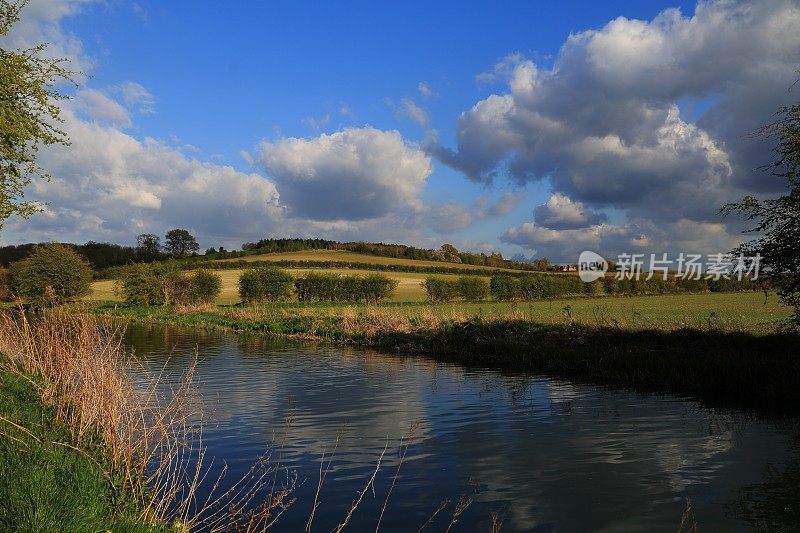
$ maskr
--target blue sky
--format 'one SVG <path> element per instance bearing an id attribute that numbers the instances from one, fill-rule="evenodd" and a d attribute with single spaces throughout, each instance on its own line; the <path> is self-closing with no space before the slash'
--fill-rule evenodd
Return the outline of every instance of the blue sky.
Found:
<path id="1" fill-rule="evenodd" d="M 736 240 L 740 227 L 720 224 L 710 213 L 717 203 L 765 188 L 747 177 L 755 150 L 730 142 L 767 117 L 758 115 L 792 98 L 787 94 L 800 49 L 798 38 L 775 32 L 774 19 L 791 25 L 799 11 L 793 2 L 703 3 L 695 14 L 695 2 L 404 2 L 401 6 L 378 2 L 159 2 L 36 0 L 24 16 L 16 43 L 26 44 L 40 34 L 88 71 L 69 110 L 77 146 L 70 158 L 82 160 L 65 168 L 66 152 L 53 152 L 51 165 L 65 176 L 61 194 L 38 185 L 31 197 L 50 202 L 49 213 L 27 225 L 12 221 L 0 233 L 2 242 L 54 239 L 132 241 L 137 233 L 185 226 L 199 234 L 202 246 L 235 245 L 261 237 L 311 233 L 333 238 L 397 241 L 433 246 L 450 241 L 463 247 L 569 259 L 579 244 L 614 253 L 639 245 L 659 252 L 685 247 L 723 247 Z M 247 184 L 260 175 L 257 197 L 271 201 L 267 212 L 250 205 L 241 210 L 264 220 L 242 225 L 234 201 L 211 209 L 201 203 L 172 207 L 169 190 L 197 191 L 197 172 L 212 172 L 215 185 L 203 191 L 208 199 L 226 190 L 226 180 L 247 201 Z M 365 176 L 352 179 L 331 161 L 354 147 L 362 155 L 399 144 L 408 148 L 409 172 L 390 172 L 391 161 L 364 169 Z M 349 206 L 348 190 L 374 199 L 382 214 L 326 211 L 314 194 Z M 89 190 L 89 178 L 100 179 L 102 193 L 91 209 L 75 190 Z M 714 187 L 708 213 L 691 200 L 704 187 Z M 160 184 L 158 162 L 177 158 L 163 173 L 186 172 Z M 737 34 L 750 48 L 746 53 L 734 49 L 726 33 Z M 741 109 L 744 100 L 753 114 L 722 119 L 726 110 Z M 119 87 L 140 86 L 146 96 L 131 96 Z M 138 141 L 139 157 L 120 146 Z M 588 153 L 602 145 L 592 162 L 574 152 Z M 653 215 L 664 203 L 675 202 L 677 208 Z M 665 161 L 660 154 L 672 150 L 683 155 Z M 775 77 L 763 78 L 766 58 Z M 326 136 L 352 132 L 330 144 Z M 696 178 L 684 178 L 688 168 L 699 169 Z M 558 134 L 545 134 L 548 125 L 558 124 Z M 725 66 L 734 55 L 739 57 L 737 68 Z M 132 161 L 119 163 L 122 152 Z M 397 140 L 383 134 L 398 131 Z"/>

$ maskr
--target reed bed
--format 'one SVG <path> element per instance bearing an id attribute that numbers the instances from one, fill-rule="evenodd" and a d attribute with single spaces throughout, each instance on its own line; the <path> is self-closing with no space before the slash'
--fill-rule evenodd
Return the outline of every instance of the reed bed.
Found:
<path id="1" fill-rule="evenodd" d="M 116 501 L 134 502 L 140 511 L 140 522 L 147 524 L 169 524 L 178 530 L 230 531 L 262 531 L 291 505 L 291 486 L 277 481 L 279 469 L 270 463 L 268 455 L 253 465 L 248 473 L 225 489 L 221 488 L 226 469 L 215 479 L 209 479 L 202 433 L 202 407 L 192 388 L 194 364 L 181 376 L 167 380 L 163 371 L 147 372 L 123 349 L 121 322 L 56 310 L 31 317 L 22 312 L 6 310 L 0 314 L 0 352 L 6 356 L 3 369 L 27 380 L 35 387 L 42 402 L 54 410 L 56 421 L 69 429 L 70 441 L 53 443 L 68 447 L 90 459 L 106 477 L 111 498 Z M 146 382 L 133 380 L 134 371 L 137 376 L 150 375 Z M 262 505 L 251 505 L 256 497 L 262 498 Z M 198 497 L 202 485 L 204 497 Z"/>

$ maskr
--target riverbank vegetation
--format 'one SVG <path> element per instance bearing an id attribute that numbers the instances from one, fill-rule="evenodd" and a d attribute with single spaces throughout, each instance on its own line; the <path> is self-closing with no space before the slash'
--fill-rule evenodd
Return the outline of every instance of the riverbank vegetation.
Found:
<path id="1" fill-rule="evenodd" d="M 0 464 L 4 473 L 0 478 L 0 528 L 4 531 L 164 531 L 167 524 L 142 520 L 143 511 L 129 494 L 117 494 L 106 477 L 103 465 L 111 462 L 104 451 L 96 449 L 87 438 L 84 443 L 76 443 L 67 426 L 57 420 L 54 409 L 43 404 L 38 393 L 39 384 L 32 375 L 0 369 Z"/>
<path id="2" fill-rule="evenodd" d="M 763 293 L 745 292 L 626 297 L 553 299 L 549 301 L 429 304 L 425 303 L 368 305 L 326 303 L 306 304 L 292 302 L 193 309 L 96 304 L 90 308 L 95 313 L 149 323 L 184 326 L 252 334 L 285 336 L 372 347 L 407 354 L 424 354 L 463 364 L 545 373 L 554 376 L 651 391 L 672 392 L 749 406 L 779 410 L 800 404 L 800 393 L 795 385 L 800 379 L 800 362 L 792 355 L 800 340 L 796 334 L 775 333 L 775 324 L 791 313 L 773 294 L 765 300 Z"/>
<path id="3" fill-rule="evenodd" d="M 176 430 L 182 420 L 180 402 L 170 405 L 148 402 L 133 390 L 113 325 L 94 319 L 56 312 L 46 313 L 32 322 L 22 315 L 5 310 L 0 316 L 0 353 L 5 354 L 0 365 L 3 418 L 0 422 L 3 475 L 0 521 L 10 530 L 48 531 L 105 529 L 143 531 L 167 529 L 167 511 L 177 492 L 169 477 L 170 465 L 180 447 Z M 20 476 L 6 475 L 16 470 Z"/>
<path id="4" fill-rule="evenodd" d="M 291 489 L 278 478 L 284 471 L 265 457 L 239 479 L 225 480 L 226 467 L 211 477 L 202 440 L 203 415 L 201 399 L 195 396 L 192 381 L 194 367 L 191 363 L 185 373 L 167 376 L 165 369 L 148 370 L 122 349 L 121 324 L 84 314 L 50 310 L 32 317 L 6 310 L 0 313 L 0 389 L 0 467 L 4 473 L 0 482 L 0 529 L 18 531 L 262 531 L 288 508 Z M 5 474 L 19 472 L 14 478 Z"/>

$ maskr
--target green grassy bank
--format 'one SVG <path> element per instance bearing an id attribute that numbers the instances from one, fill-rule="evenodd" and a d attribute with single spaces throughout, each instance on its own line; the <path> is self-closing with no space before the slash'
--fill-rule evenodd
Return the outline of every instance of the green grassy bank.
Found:
<path id="1" fill-rule="evenodd" d="M 650 391 L 674 392 L 741 406 L 783 411 L 800 407 L 800 358 L 794 355 L 800 345 L 800 336 L 775 332 L 775 323 L 789 313 L 773 296 L 765 302 L 763 294 L 752 293 L 583 298 L 521 304 L 505 303 L 471 304 L 385 304 L 380 306 L 290 303 L 248 307 L 223 306 L 175 311 L 172 307 L 127 307 L 111 303 L 94 305 L 92 311 L 142 322 L 264 335 L 278 335 L 358 345 L 409 354 L 425 354 L 461 364 L 537 372 L 559 377 Z"/>
<path id="2" fill-rule="evenodd" d="M 0 531 L 39 532 L 84 531 L 146 532 L 171 530 L 166 525 L 141 522 L 142 511 L 133 500 L 120 493 L 120 484 L 106 477 L 105 466 L 108 462 L 101 447 L 89 438 L 81 442 L 73 442 L 69 429 L 56 421 L 54 411 L 42 404 L 32 379 L 19 373 L 0 369 L 0 473 Z"/>

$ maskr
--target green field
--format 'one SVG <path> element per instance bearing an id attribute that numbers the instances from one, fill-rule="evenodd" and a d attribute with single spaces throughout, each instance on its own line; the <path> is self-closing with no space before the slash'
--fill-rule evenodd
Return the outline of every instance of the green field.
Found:
<path id="1" fill-rule="evenodd" d="M 420 284 L 428 276 L 455 279 L 456 275 L 386 272 L 387 276 L 398 281 L 398 286 L 392 299 L 376 307 L 350 303 L 342 304 L 314 304 L 280 303 L 267 306 L 272 312 L 284 314 L 336 313 L 343 309 L 357 313 L 376 312 L 408 317 L 421 312 L 465 319 L 474 316 L 501 318 L 517 318 L 550 324 L 572 321 L 587 324 L 617 325 L 621 327 L 652 327 L 661 328 L 722 326 L 730 328 L 761 332 L 770 330 L 776 321 L 788 317 L 790 312 L 774 294 L 766 298 L 763 293 L 755 292 L 686 294 L 650 296 L 579 297 L 529 302 L 485 302 L 477 303 L 457 302 L 442 304 L 426 303 L 426 295 Z M 238 279 L 243 270 L 215 270 L 222 279 L 222 291 L 216 302 L 220 306 L 228 306 L 240 303 L 238 292 Z M 119 295 L 115 293 L 113 280 L 105 280 L 92 283 L 92 292 L 86 299 L 90 301 L 120 301 Z M 353 269 L 314 269 L 313 271 L 346 274 L 368 275 L 375 272 Z M 294 275 L 299 276 L 312 269 L 286 269 Z M 352 252 L 320 251 L 309 254 L 346 253 Z M 229 311 L 224 307 L 219 312 Z M 291 254 L 273 254 L 282 256 Z"/>
<path id="2" fill-rule="evenodd" d="M 774 331 L 778 322 L 790 316 L 790 309 L 783 305 L 776 295 L 753 292 L 712 293 L 626 297 L 622 296 L 580 297 L 528 302 L 488 302 L 470 303 L 388 302 L 377 305 L 350 303 L 305 303 L 289 302 L 247 306 L 224 303 L 211 310 L 206 309 L 200 314 L 207 318 L 212 315 L 231 320 L 266 321 L 280 321 L 298 317 L 316 318 L 322 320 L 345 317 L 357 322 L 368 321 L 375 327 L 382 324 L 389 329 L 409 329 L 424 324 L 434 326 L 443 322 L 461 322 L 476 318 L 493 321 L 517 320 L 546 325 L 563 325 L 574 324 L 635 330 L 654 329 L 667 331 L 685 328 L 714 329 L 762 334 Z M 175 321 L 168 317 L 192 316 L 191 311 L 177 316 L 168 308 L 119 307 L 119 314 L 133 317 L 148 316 L 150 320 L 159 317 L 169 323 Z M 98 299 L 105 294 L 101 289 L 111 282 L 98 282 L 96 292 Z M 112 305 L 95 302 L 95 308 L 107 310 Z M 228 300 L 239 300 L 229 294 Z M 231 322 L 224 320 L 219 324 Z"/>

